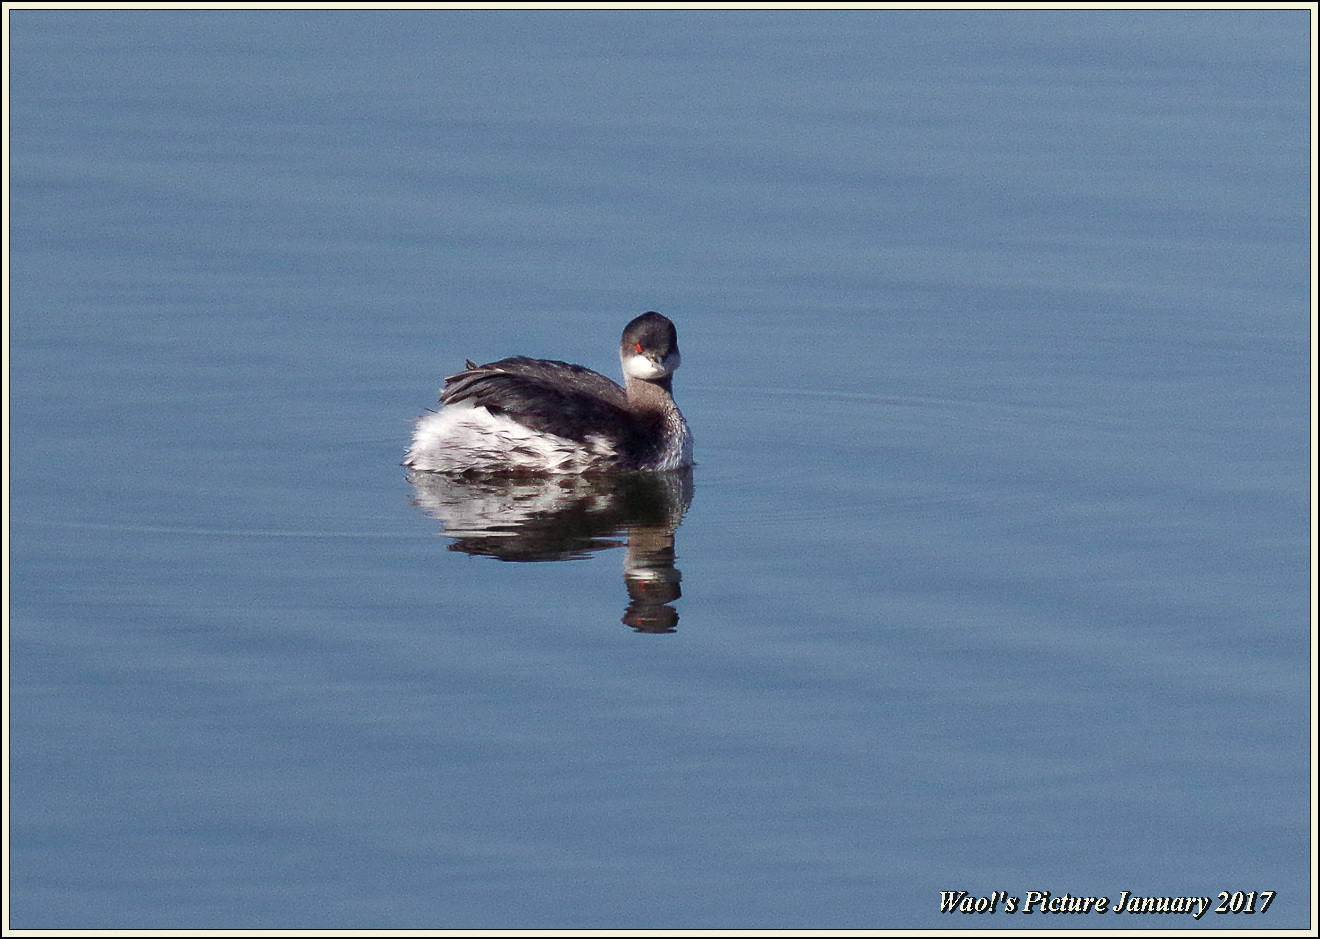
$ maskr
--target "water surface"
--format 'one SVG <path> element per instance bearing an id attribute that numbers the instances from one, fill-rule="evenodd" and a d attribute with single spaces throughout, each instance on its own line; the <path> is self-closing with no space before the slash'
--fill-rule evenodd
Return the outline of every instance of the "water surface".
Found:
<path id="1" fill-rule="evenodd" d="M 17 928 L 1300 928 L 1309 925 L 1309 24 L 1307 12 L 838 12 L 11 11 L 11 925 Z M 675 389 L 697 439 L 692 482 L 635 504 L 617 493 L 485 493 L 459 500 L 468 528 L 445 527 L 453 497 L 413 486 L 399 465 L 411 425 L 461 362 L 523 353 L 578 362 L 612 375 L 621 326 L 650 308 L 676 320 L 685 359 Z M 1278 891 L 1266 914 L 1136 917 L 939 913 L 940 890 L 1109 896 Z M 526 539 L 496 546 L 473 520 L 508 500 L 540 510 L 503 529 Z M 638 560 L 673 590 L 637 616 Z"/>

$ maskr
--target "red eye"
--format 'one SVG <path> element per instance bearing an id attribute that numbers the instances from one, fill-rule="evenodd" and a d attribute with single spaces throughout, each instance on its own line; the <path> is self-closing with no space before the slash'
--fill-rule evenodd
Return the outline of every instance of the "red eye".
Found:
<path id="1" fill-rule="evenodd" d="M 643 354 L 643 347 L 640 342 L 636 342 L 634 346 L 637 354 Z"/>

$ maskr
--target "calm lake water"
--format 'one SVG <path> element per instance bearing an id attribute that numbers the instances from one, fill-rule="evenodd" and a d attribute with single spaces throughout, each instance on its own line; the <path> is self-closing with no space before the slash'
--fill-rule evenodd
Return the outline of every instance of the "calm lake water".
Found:
<path id="1" fill-rule="evenodd" d="M 11 11 L 10 617 L 11 925 L 15 928 L 1303 928 L 1310 925 L 1309 12 L 824 12 L 88 11 Z M 693 476 L 637 490 L 564 487 L 470 491 L 407 478 L 399 465 L 412 425 L 461 362 L 528 353 L 616 373 L 619 329 L 647 309 L 677 322 L 685 360 L 675 390 L 697 439 Z M 941 914 L 946 890 L 1107 897 L 1276 893 L 1255 914 Z"/>

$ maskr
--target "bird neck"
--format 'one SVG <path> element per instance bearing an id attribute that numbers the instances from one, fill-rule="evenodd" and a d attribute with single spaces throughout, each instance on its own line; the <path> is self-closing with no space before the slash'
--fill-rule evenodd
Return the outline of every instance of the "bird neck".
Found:
<path id="1" fill-rule="evenodd" d="M 631 411 L 664 413 L 674 408 L 672 393 L 672 375 L 655 380 L 648 380 L 627 376 L 626 381 L 626 390 Z"/>

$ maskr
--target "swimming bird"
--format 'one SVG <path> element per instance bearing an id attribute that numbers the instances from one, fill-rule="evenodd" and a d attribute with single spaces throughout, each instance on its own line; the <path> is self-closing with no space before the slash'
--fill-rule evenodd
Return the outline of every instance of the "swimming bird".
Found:
<path id="1" fill-rule="evenodd" d="M 669 471 L 692 465 L 692 435 L 672 395 L 672 375 L 681 363 L 675 326 L 667 317 L 649 311 L 627 323 L 619 345 L 625 386 L 591 369 L 559 361 L 516 356 L 480 366 L 468 361 L 466 369 L 445 379 L 440 410 L 420 418 L 403 464 L 417 470 L 445 473 L 507 473 L 562 474 Z"/>

